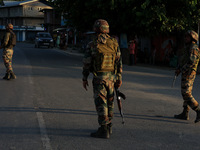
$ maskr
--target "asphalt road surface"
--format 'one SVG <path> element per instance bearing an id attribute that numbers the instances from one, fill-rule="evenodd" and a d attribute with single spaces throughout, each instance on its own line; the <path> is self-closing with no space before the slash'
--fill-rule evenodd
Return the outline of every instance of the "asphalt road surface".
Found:
<path id="1" fill-rule="evenodd" d="M 66 52 L 56 49 L 50 49 L 43 47 L 35 49 L 33 44 L 23 43 L 18 43 L 15 49 L 13 60 L 13 68 L 17 76 L 16 80 L 7 81 L 2 79 L 5 73 L 5 69 L 2 58 L 0 61 L 0 91 L 1 95 L 0 104 L 0 150 L 200 150 L 200 124 L 193 124 L 196 116 L 195 112 L 190 111 L 190 121 L 177 120 L 173 118 L 174 114 L 179 114 L 182 110 L 182 100 L 180 92 L 180 77 L 178 77 L 174 88 L 171 88 L 174 72 L 175 71 L 168 68 L 133 66 L 124 65 L 123 80 L 123 84 L 120 90 L 128 97 L 123 103 L 123 109 L 125 117 L 125 125 L 121 125 L 121 118 L 115 100 L 115 116 L 113 122 L 113 133 L 109 139 L 98 139 L 90 137 L 90 133 L 95 131 L 98 127 L 97 118 L 93 99 L 92 86 L 92 74 L 89 78 L 89 88 L 86 92 L 82 86 L 82 55 L 68 51 Z M 198 74 L 195 81 L 193 95 L 200 102 L 200 96 L 199 87 L 200 79 Z"/>

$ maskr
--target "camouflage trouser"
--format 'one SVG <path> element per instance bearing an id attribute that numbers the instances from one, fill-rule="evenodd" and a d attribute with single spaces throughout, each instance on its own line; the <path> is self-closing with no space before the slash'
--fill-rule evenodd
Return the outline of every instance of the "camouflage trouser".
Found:
<path id="1" fill-rule="evenodd" d="M 5 49 L 7 50 L 3 50 L 3 56 L 4 64 L 6 68 L 6 72 L 13 71 L 12 67 L 12 63 L 13 49 Z"/>
<path id="2" fill-rule="evenodd" d="M 194 110 L 198 107 L 198 103 L 194 98 L 192 95 L 192 90 L 194 81 L 196 76 L 196 72 L 194 71 L 190 72 L 192 73 L 185 72 L 187 73 L 182 74 L 181 85 L 181 91 L 184 102 L 183 105 L 184 108 L 188 107 L 187 108 L 189 111 L 189 106 Z"/>
<path id="3" fill-rule="evenodd" d="M 93 79 L 93 83 L 94 99 L 98 116 L 98 121 L 100 125 L 105 125 L 110 123 L 113 117 L 114 101 L 114 81 L 110 80 L 103 80 L 95 78 Z"/>

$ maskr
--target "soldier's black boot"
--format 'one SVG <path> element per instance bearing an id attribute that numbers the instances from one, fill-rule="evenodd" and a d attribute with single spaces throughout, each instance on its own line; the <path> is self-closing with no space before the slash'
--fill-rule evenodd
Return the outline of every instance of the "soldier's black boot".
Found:
<path id="1" fill-rule="evenodd" d="M 112 125 L 114 124 L 110 123 L 106 126 L 108 127 L 109 134 L 112 134 Z"/>
<path id="2" fill-rule="evenodd" d="M 197 123 L 200 122 L 200 107 L 199 106 L 195 109 L 194 110 L 196 111 L 197 115 L 196 116 L 196 120 L 193 122 Z"/>
<path id="3" fill-rule="evenodd" d="M 179 119 L 185 120 L 189 120 L 189 108 L 188 107 L 184 107 L 183 112 L 182 113 L 178 115 L 174 115 L 174 118 Z"/>
<path id="4" fill-rule="evenodd" d="M 3 78 L 3 79 L 8 80 L 10 80 L 10 73 L 8 71 Z"/>
<path id="5" fill-rule="evenodd" d="M 16 79 L 16 76 L 12 70 L 10 73 L 10 79 Z"/>
<path id="6" fill-rule="evenodd" d="M 107 126 L 108 125 L 101 125 L 101 127 L 99 127 L 97 131 L 93 133 L 91 133 L 91 137 L 100 138 L 104 138 L 108 139 L 109 137 L 109 132 Z"/>

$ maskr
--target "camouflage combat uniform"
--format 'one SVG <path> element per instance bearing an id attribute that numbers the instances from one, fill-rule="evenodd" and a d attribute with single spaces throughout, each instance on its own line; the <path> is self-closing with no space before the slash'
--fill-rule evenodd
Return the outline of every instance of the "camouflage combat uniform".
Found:
<path id="1" fill-rule="evenodd" d="M 194 82 L 196 75 L 197 68 L 199 61 L 200 56 L 200 52 L 197 44 L 196 43 L 192 43 L 192 44 L 187 46 L 184 50 L 184 54 L 181 59 L 179 64 L 180 64 L 181 69 L 182 73 L 181 84 L 181 91 L 184 102 L 183 105 L 184 109 L 186 106 L 189 111 L 189 106 L 194 110 L 198 107 L 198 103 L 194 98 L 192 95 L 193 82 Z"/>
<path id="2" fill-rule="evenodd" d="M 12 60 L 13 52 L 13 48 L 16 44 L 16 36 L 14 32 L 13 31 L 13 25 L 10 23 L 9 22 L 6 26 L 6 32 L 2 40 L 1 41 L 1 48 L 3 48 L 3 58 L 6 69 L 6 73 L 4 77 L 2 78 L 8 80 L 12 79 L 16 79 L 16 76 L 13 71 L 12 66 Z"/>
<path id="3" fill-rule="evenodd" d="M 7 73 L 13 71 L 12 64 L 13 49 L 13 46 L 11 45 L 9 45 L 10 34 L 11 34 L 8 30 L 5 35 L 4 39 L 3 43 L 4 42 L 2 46 L 4 48 L 3 52 L 3 56 L 4 64 L 6 68 L 6 71 Z"/>
<path id="4" fill-rule="evenodd" d="M 94 57 L 96 57 L 97 51 L 98 42 L 106 42 L 107 39 L 110 38 L 116 43 L 117 43 L 116 39 L 112 38 L 107 34 L 99 34 L 94 40 L 94 41 L 89 43 L 87 47 L 83 61 L 84 66 L 83 67 L 83 80 L 87 80 L 87 78 L 90 72 L 94 73 L 93 74 L 93 85 L 94 99 L 98 116 L 98 121 L 100 125 L 105 125 L 111 123 L 111 121 L 113 117 L 113 112 L 114 102 L 113 104 L 114 96 L 114 84 L 116 80 L 122 80 L 122 75 L 121 77 L 122 70 L 122 66 L 121 55 L 120 51 L 119 46 L 115 47 L 117 48 L 116 61 L 116 70 L 112 72 L 100 72 L 96 71 L 96 69 L 93 63 Z"/>
<path id="5" fill-rule="evenodd" d="M 174 115 L 175 118 L 180 119 L 187 120 L 189 119 L 189 115 L 188 113 L 190 108 L 192 108 L 197 114 L 196 118 L 195 123 L 200 122 L 200 108 L 198 103 L 192 95 L 192 91 L 193 85 L 196 75 L 196 73 L 200 57 L 200 52 L 197 44 L 196 44 L 198 40 L 198 34 L 194 31 L 192 30 L 188 30 L 185 36 L 185 41 L 186 45 L 183 51 L 182 50 L 183 55 L 180 58 L 179 63 L 179 67 L 176 72 L 178 74 L 177 75 L 181 72 L 182 72 L 181 83 L 181 93 L 184 101 L 183 104 L 183 108 L 184 108 L 182 113 L 178 115 Z"/>
<path id="6" fill-rule="evenodd" d="M 87 90 L 88 83 L 87 79 L 91 71 L 93 74 L 93 86 L 94 98 L 96 109 L 98 116 L 98 122 L 100 126 L 96 132 L 91 133 L 91 137 L 100 138 L 104 138 L 108 139 L 112 133 L 112 125 L 111 121 L 113 117 L 114 99 L 114 88 L 119 88 L 122 83 L 122 75 L 121 77 L 122 70 L 122 66 L 121 55 L 118 43 L 116 39 L 111 37 L 108 35 L 109 31 L 109 25 L 107 21 L 102 19 L 97 19 L 94 24 L 94 30 L 96 35 L 92 42 L 88 43 L 86 51 L 83 60 L 83 87 Z"/>

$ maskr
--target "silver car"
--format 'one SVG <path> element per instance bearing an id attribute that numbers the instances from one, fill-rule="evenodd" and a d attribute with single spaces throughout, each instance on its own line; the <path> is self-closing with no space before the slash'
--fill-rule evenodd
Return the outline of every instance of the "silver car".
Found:
<path id="1" fill-rule="evenodd" d="M 35 48 L 39 48 L 41 46 L 47 46 L 49 48 L 53 47 L 53 40 L 50 34 L 51 33 L 45 32 L 39 32 L 36 34 L 35 41 Z"/>

